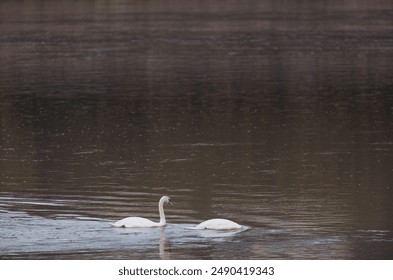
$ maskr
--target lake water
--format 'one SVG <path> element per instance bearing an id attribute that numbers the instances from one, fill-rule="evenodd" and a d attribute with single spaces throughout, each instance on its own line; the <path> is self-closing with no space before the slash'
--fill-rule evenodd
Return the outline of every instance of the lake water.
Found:
<path id="1" fill-rule="evenodd" d="M 0 259 L 393 259 L 393 3 L 389 1 L 192 1 L 170 0 L 126 1 L 0 1 Z M 165 206 L 168 225 L 164 228 L 140 229 L 113 229 L 109 223 L 128 216 L 140 216 L 158 221 L 157 202 L 162 195 L 170 196 L 175 206 Z M 227 218 L 249 227 L 247 231 L 194 231 L 185 228 L 211 218 Z"/>

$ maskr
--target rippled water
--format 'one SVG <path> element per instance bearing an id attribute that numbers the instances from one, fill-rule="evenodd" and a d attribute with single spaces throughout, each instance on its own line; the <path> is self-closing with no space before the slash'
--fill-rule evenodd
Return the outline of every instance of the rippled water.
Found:
<path id="1" fill-rule="evenodd" d="M 0 259 L 124 259 L 393 259 L 393 71 L 393 7 L 391 1 L 168 1 L 0 1 Z M 168 224 L 165 228 L 143 229 L 114 229 L 108 223 L 129 216 L 141 216 L 158 221 L 157 202 L 162 195 L 169 195 L 176 205 L 165 207 Z M 187 226 L 215 217 L 231 219 L 251 229 L 240 232 L 202 231 L 186 230 Z"/>

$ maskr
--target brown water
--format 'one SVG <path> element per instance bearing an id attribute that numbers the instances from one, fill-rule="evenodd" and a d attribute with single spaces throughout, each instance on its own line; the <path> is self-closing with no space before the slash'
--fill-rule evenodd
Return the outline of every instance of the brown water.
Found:
<path id="1" fill-rule="evenodd" d="M 391 1 L 167 1 L 32 1 L 0 1 L 0 259 L 124 259 L 393 259 L 393 5 Z M 158 221 L 157 202 L 162 195 L 169 195 L 176 205 L 166 207 L 168 226 L 161 229 L 113 229 L 107 223 L 129 216 L 141 216 Z M 231 219 L 252 229 L 240 232 L 192 231 L 184 227 L 215 217 Z"/>

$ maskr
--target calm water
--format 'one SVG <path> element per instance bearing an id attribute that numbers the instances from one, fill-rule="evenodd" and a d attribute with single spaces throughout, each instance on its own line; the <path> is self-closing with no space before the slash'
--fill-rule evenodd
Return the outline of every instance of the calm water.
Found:
<path id="1" fill-rule="evenodd" d="M 393 259 L 393 5 L 391 1 L 167 1 L 32 1 L 0 1 L 0 259 L 7 259 L 280 259 Z M 165 208 L 169 225 L 161 229 L 113 229 L 107 223 L 129 216 L 141 216 L 158 221 L 157 202 L 162 195 L 169 195 L 176 205 Z M 193 231 L 184 228 L 213 217 L 231 219 L 252 229 L 240 232 Z"/>

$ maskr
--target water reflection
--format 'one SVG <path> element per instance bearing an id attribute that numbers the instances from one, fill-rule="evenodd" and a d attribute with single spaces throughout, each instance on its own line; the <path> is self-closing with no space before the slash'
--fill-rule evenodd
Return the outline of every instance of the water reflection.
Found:
<path id="1" fill-rule="evenodd" d="M 161 227 L 160 230 L 160 234 L 159 249 L 159 253 L 160 259 L 170 259 L 170 251 L 166 248 L 168 248 L 168 241 L 166 240 L 165 233 L 165 227 Z"/>
<path id="2" fill-rule="evenodd" d="M 392 258 L 392 198 L 393 128 L 392 115 L 393 101 L 391 1 L 328 1 L 283 2 L 271 1 L 196 1 L 132 1 L 76 1 L 55 1 L 0 1 L 0 170 L 0 214 L 3 225 L 0 229 L 2 258 L 340 258 Z M 133 234 L 108 228 L 105 222 L 132 215 L 156 220 L 156 201 L 163 195 L 169 195 L 177 205 L 167 210 L 169 226 L 163 229 Z M 184 225 L 197 223 L 208 217 L 229 218 L 253 229 L 230 236 L 205 236 L 213 233 L 186 231 Z M 45 236 L 52 234 L 60 240 L 79 240 L 72 243 L 50 243 L 47 250 L 38 244 L 46 239 L 26 244 L 30 237 L 25 232 L 16 238 L 14 232 L 20 232 L 20 224 Z M 66 229 L 68 224 L 86 229 L 76 235 L 55 228 Z M 140 246 L 127 238 L 139 240 Z"/>

